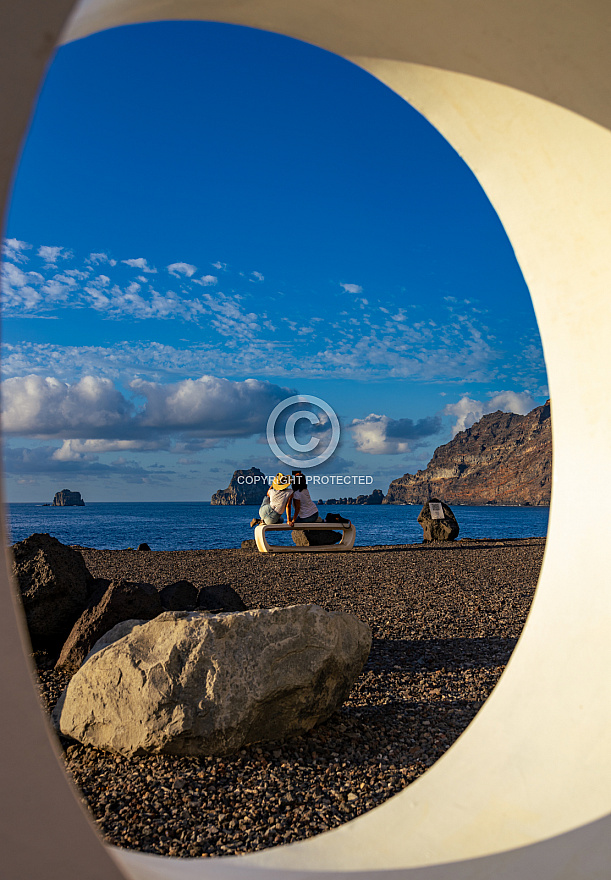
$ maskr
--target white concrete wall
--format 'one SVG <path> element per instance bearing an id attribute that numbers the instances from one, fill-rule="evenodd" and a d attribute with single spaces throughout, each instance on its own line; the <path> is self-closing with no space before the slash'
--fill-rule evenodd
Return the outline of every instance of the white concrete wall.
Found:
<path id="1" fill-rule="evenodd" d="M 611 55 L 608 49 L 611 7 L 607 2 L 460 0 L 188 0 L 86 0 L 61 37 L 70 40 L 114 24 L 170 18 L 201 18 L 250 24 L 308 40 L 352 59 L 413 103 L 451 142 L 477 175 L 504 224 L 531 291 L 545 351 L 553 406 L 554 470 L 549 538 L 540 584 L 524 634 L 499 685 L 467 731 L 431 770 L 391 801 L 339 829 L 295 845 L 238 858 L 175 861 L 101 847 L 84 818 L 57 763 L 18 640 L 16 620 L 4 570 L 0 615 L 0 650 L 5 671 L 0 688 L 11 722 L 2 729 L 3 821 L 10 878 L 117 877 L 109 855 L 125 877 L 255 877 L 352 876 L 418 878 L 541 878 L 608 877 L 611 831 L 611 763 L 606 745 L 611 719 L 609 692 L 611 601 L 609 545 L 601 522 L 591 535 L 585 514 L 611 491 L 611 411 L 606 392 L 608 350 L 611 339 L 611 268 L 608 256 L 611 233 Z M 0 175 L 5 192 L 43 61 L 70 5 L 66 0 L 23 0 L 0 29 L 1 118 L 7 122 L 0 153 Z"/>

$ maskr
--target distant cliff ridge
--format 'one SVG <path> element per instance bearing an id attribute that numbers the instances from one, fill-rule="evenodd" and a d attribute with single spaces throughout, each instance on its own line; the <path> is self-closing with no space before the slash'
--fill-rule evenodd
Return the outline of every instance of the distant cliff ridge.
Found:
<path id="1" fill-rule="evenodd" d="M 439 498 L 449 504 L 549 505 L 551 488 L 552 453 L 550 404 L 548 400 L 544 405 L 536 408 L 526 415 L 520 415 L 498 411 L 484 416 L 470 428 L 456 435 L 453 440 L 437 449 L 427 467 L 413 475 L 407 474 L 391 482 L 384 504 L 421 504 L 433 497 Z"/>
<path id="2" fill-rule="evenodd" d="M 254 467 L 247 470 L 236 470 L 231 479 L 228 488 L 215 492 L 211 499 L 211 505 L 260 505 L 268 489 L 267 478 L 258 468 Z"/>
<path id="3" fill-rule="evenodd" d="M 72 491 L 64 489 L 55 494 L 53 501 L 51 506 L 85 506 L 85 503 L 82 498 L 80 492 Z"/>

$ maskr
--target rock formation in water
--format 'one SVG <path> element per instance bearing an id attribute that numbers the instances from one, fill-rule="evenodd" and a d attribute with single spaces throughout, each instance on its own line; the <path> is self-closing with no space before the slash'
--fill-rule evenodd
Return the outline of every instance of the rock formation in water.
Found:
<path id="1" fill-rule="evenodd" d="M 525 415 L 520 415 L 498 411 L 484 416 L 470 428 L 457 434 L 453 440 L 437 449 L 425 470 L 419 471 L 414 475 L 407 474 L 391 482 L 384 504 L 421 504 L 435 496 L 450 504 L 487 505 L 548 505 L 550 501 L 552 457 L 550 402 L 544 404 Z"/>
<path id="2" fill-rule="evenodd" d="M 71 491 L 67 489 L 63 489 L 55 494 L 52 504 L 52 506 L 84 506 L 85 504 L 81 496 L 80 492 Z"/>
<path id="3" fill-rule="evenodd" d="M 211 498 L 211 505 L 259 505 L 267 492 L 268 484 L 265 476 L 256 466 L 246 470 L 235 470 L 227 489 L 217 491 Z"/>
<path id="4" fill-rule="evenodd" d="M 330 498 L 325 501 L 320 499 L 319 504 L 328 504 L 326 505 L 337 504 L 345 505 L 348 504 L 354 504 L 375 505 L 383 503 L 384 496 L 382 490 L 376 489 L 370 494 L 361 494 L 356 497 L 343 497 L 338 499 L 334 498 Z"/>

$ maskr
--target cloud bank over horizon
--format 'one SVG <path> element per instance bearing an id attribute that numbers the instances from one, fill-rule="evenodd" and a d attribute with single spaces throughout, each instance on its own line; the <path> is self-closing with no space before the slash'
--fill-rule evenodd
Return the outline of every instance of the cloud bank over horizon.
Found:
<path id="1" fill-rule="evenodd" d="M 30 375 L 5 379 L 2 383 L 2 419 L 5 434 L 50 439 L 106 441 L 105 451 L 124 448 L 121 444 L 129 441 L 131 449 L 170 448 L 170 435 L 184 435 L 183 444 L 204 448 L 213 441 L 237 437 L 248 437 L 264 432 L 269 414 L 275 405 L 295 392 L 268 382 L 252 379 L 240 382 L 209 376 L 163 384 L 134 379 L 130 384 L 131 398 L 124 395 L 109 379 L 87 376 L 72 385 L 55 378 Z"/>

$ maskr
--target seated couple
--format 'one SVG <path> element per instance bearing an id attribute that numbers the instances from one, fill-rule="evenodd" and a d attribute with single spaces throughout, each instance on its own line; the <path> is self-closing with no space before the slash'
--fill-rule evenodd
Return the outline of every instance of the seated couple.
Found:
<path id="1" fill-rule="evenodd" d="M 310 497 L 305 476 L 300 472 L 294 472 L 293 479 L 279 472 L 274 479 L 260 508 L 259 515 L 261 521 L 267 525 L 282 523 L 282 516 L 286 510 L 287 524 L 292 526 L 296 523 L 307 523 L 322 522 L 317 507 Z"/>

